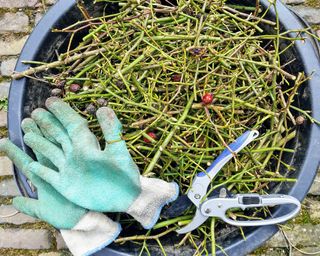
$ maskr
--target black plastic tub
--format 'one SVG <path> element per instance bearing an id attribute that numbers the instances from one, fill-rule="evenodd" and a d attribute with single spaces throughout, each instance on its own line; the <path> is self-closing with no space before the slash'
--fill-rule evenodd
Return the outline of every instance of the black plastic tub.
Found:
<path id="1" fill-rule="evenodd" d="M 22 71 L 30 67 L 21 63 L 22 60 L 51 61 L 55 59 L 55 49 L 64 49 L 68 38 L 66 34 L 52 33 L 51 28 L 62 28 L 75 22 L 80 19 L 80 15 L 75 6 L 75 0 L 60 0 L 42 19 L 29 38 L 23 49 L 16 67 L 16 71 Z M 297 135 L 291 146 L 296 152 L 285 157 L 285 161 L 297 170 L 290 173 L 290 177 L 298 178 L 296 183 L 282 183 L 273 187 L 272 192 L 289 194 L 302 201 L 309 189 L 316 174 L 320 158 L 320 128 L 314 124 L 308 123 L 297 128 Z M 306 35 L 307 39 L 303 42 L 297 41 L 294 48 L 284 57 L 288 60 L 296 58 L 287 68 L 291 73 L 304 72 L 308 75 L 312 75 L 312 79 L 306 82 L 298 93 L 296 104 L 300 107 L 312 111 L 312 116 L 320 121 L 320 72 L 319 49 L 316 41 Z M 33 109 L 44 106 L 44 101 L 50 95 L 48 86 L 36 81 L 24 78 L 12 82 L 9 97 L 9 108 L 8 121 L 10 138 L 13 142 L 31 155 L 33 155 L 23 142 L 23 135 L 20 125 L 23 118 L 29 116 Z M 247 240 L 244 240 L 236 228 L 231 227 L 219 233 L 218 241 L 228 255 L 245 255 L 262 245 L 266 241 L 279 230 L 276 226 L 265 226 L 267 227 L 249 228 L 243 229 Z M 277 10 L 279 15 L 282 30 L 302 29 L 307 26 L 303 20 L 293 13 L 279 1 L 277 1 Z M 95 255 L 135 255 L 137 249 L 132 245 L 113 245 L 101 251 Z M 170 237 L 165 238 L 163 244 L 168 255 L 193 255 L 192 249 L 185 247 L 177 249 L 172 246 L 179 235 L 171 234 Z M 32 189 L 23 175 L 19 170 L 15 169 L 15 178 L 22 194 L 31 197 L 36 197 L 36 193 Z M 105 5 L 92 5 L 92 0 L 85 1 L 85 3 L 92 15 L 99 14 Z M 288 211 L 288 206 L 284 205 L 276 209 L 272 214 L 276 216 Z M 254 5 L 256 0 L 249 1 L 234 1 L 242 4 Z M 275 18 L 275 13 L 271 7 L 268 15 L 269 19 Z M 151 249 L 151 255 L 163 255 L 156 249 Z M 264 8 L 269 5 L 268 0 L 260 0 L 261 4 Z M 74 40 L 79 40 L 83 35 L 77 34 Z M 110 5 L 108 11 L 117 11 Z M 222 251 L 218 251 L 217 255 L 223 255 Z"/>

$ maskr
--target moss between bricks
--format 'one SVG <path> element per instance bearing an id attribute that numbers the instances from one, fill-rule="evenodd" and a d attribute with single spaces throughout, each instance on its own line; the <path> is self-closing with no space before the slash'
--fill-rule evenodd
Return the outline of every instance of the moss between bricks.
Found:
<path id="1" fill-rule="evenodd" d="M 0 255 L 13 256 L 21 255 L 26 256 L 35 256 L 39 255 L 43 253 L 54 252 L 51 250 L 35 250 L 17 249 L 0 249 Z M 61 254 L 59 255 L 61 256 L 69 256 L 73 255 L 69 252 L 65 250 L 61 250 L 63 251 L 55 251 Z"/>
<path id="2" fill-rule="evenodd" d="M 312 219 L 311 222 L 313 225 L 317 225 L 320 224 L 320 219 Z"/>
<path id="3" fill-rule="evenodd" d="M 6 156 L 6 154 L 1 152 L 0 151 L 0 156 Z M 1 136 L 0 138 L 2 138 Z"/>
<path id="4" fill-rule="evenodd" d="M 0 228 L 9 229 L 7 228 L 26 229 L 34 229 L 32 230 L 40 229 L 44 229 L 49 231 L 49 233 L 50 249 L 46 250 L 36 250 L 16 249 L 8 249 L 0 248 L 0 255 L 27 255 L 25 256 L 34 255 L 38 255 L 42 253 L 49 252 L 51 252 L 57 248 L 57 242 L 55 238 L 54 233 L 57 232 L 55 228 L 48 224 L 44 222 L 39 222 L 35 223 L 27 223 L 19 225 L 11 224 L 8 223 L 0 224 Z M 4 203 L 3 198 L 0 198 L 0 204 L 11 204 L 12 200 L 8 198 L 5 198 L 6 201 Z M 64 251 L 57 251 L 59 252 L 61 256 L 67 256 L 72 255 L 66 250 L 62 250 Z"/>
<path id="5" fill-rule="evenodd" d="M 12 198 L 5 197 L 1 197 L 0 195 L 0 206 L 2 204 L 7 205 L 11 205 L 12 203 Z"/>
<path id="6" fill-rule="evenodd" d="M 5 127 L 0 127 L 0 139 L 3 138 L 7 138 L 8 136 L 8 129 Z M 0 156 L 6 156 L 6 154 L 2 152 L 0 152 Z M 0 176 L 0 180 L 1 182 L 1 178 Z M 0 81 L 1 83 L 1 79 Z"/>
<path id="7" fill-rule="evenodd" d="M 5 181 L 3 180 L 7 180 L 12 178 L 12 176 L 6 176 L 8 175 L 4 176 L 0 176 L 0 182 Z"/>
<path id="8" fill-rule="evenodd" d="M 308 195 L 308 199 L 309 198 L 313 200 L 318 201 L 320 202 L 320 195 Z"/>
<path id="9" fill-rule="evenodd" d="M 25 13 L 29 11 L 30 12 L 34 12 L 38 9 L 37 8 L 29 7 L 22 7 L 20 8 L 0 8 L 0 16 L 1 14 L 10 13 L 25 12 Z"/>
<path id="10" fill-rule="evenodd" d="M 312 246 L 307 246 L 303 244 L 302 244 L 299 243 L 295 245 L 295 247 L 303 251 L 304 251 L 305 248 L 313 248 L 317 249 L 320 248 L 316 245 Z M 316 239 L 318 238 L 314 238 L 314 241 L 318 241 Z M 312 254 L 318 256 L 320 255 L 318 254 Z M 304 254 L 302 255 L 306 255 L 308 254 Z"/>
<path id="11" fill-rule="evenodd" d="M 0 127 L 0 138 L 8 137 L 8 129 L 5 127 Z"/>
<path id="12" fill-rule="evenodd" d="M 318 30 L 320 30 L 320 24 L 313 24 L 315 25 L 311 25 L 311 28 L 316 32 Z M 320 10 L 319 11 L 320 13 Z"/>
<path id="13" fill-rule="evenodd" d="M 25 10 L 24 12 L 29 18 L 29 30 L 32 30 L 33 26 L 34 28 L 36 24 L 35 23 L 35 16 L 38 11 L 32 10 L 28 9 L 30 10 Z M 41 9 L 43 9 L 42 7 Z"/>
<path id="14" fill-rule="evenodd" d="M 6 223 L 0 224 L 0 228 L 9 229 L 42 229 L 40 230 L 45 229 L 49 231 L 54 232 L 55 230 L 53 227 L 48 224 L 44 222 L 38 222 L 34 223 L 26 223 L 18 225 L 9 223 Z"/>
<path id="15" fill-rule="evenodd" d="M 8 32 L 1 35 L 6 38 L 7 38 L 7 35 L 11 35 L 13 37 L 11 38 L 18 39 L 19 39 L 23 37 L 31 35 L 30 34 L 30 32 L 19 32 L 15 33 L 11 32 Z"/>
<path id="16" fill-rule="evenodd" d="M 315 225 L 320 224 L 320 219 L 312 219 L 308 211 L 305 207 L 302 207 L 302 209 L 300 213 L 297 217 L 292 220 L 291 220 L 287 223 L 293 225 L 300 224 L 310 224 Z"/>
<path id="17" fill-rule="evenodd" d="M 320 218 L 318 218 L 314 219 L 310 217 L 310 216 L 309 214 L 310 223 L 314 225 L 316 225 L 320 224 Z M 308 198 L 312 199 L 312 200 L 320 202 L 320 196 L 313 196 L 309 195 Z"/>
<path id="18" fill-rule="evenodd" d="M 270 249 L 270 247 L 262 247 L 256 250 L 252 253 L 249 255 L 270 255 L 270 251 L 271 249 L 272 251 L 272 256 L 276 256 L 289 255 L 289 251 L 285 248 L 272 248 Z"/>
<path id="19" fill-rule="evenodd" d="M 312 222 L 312 219 L 311 219 L 309 214 L 307 210 L 303 205 L 301 209 L 301 210 L 298 216 L 294 219 L 288 222 L 290 224 L 307 224 Z"/>
<path id="20" fill-rule="evenodd" d="M 7 78 L 0 76 L 0 83 L 3 82 L 9 82 Z M 2 56 L 1 60 L 3 61 L 4 59 Z"/>
<path id="21" fill-rule="evenodd" d="M 11 14 L 13 12 L 14 14 L 14 11 L 6 9 L 0 8 L 0 17 L 4 15 L 5 14 L 10 12 Z"/>
<path id="22" fill-rule="evenodd" d="M 254 255 L 259 255 L 266 254 L 266 252 L 268 248 L 266 247 L 261 247 L 259 248 L 252 253 Z"/>
<path id="23" fill-rule="evenodd" d="M 316 8 L 320 8 L 320 0 L 307 0 L 306 3 L 306 5 L 312 7 Z"/>

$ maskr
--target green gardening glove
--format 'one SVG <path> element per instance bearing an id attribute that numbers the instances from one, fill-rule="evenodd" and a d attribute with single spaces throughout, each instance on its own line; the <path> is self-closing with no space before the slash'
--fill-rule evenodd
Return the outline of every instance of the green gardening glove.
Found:
<path id="1" fill-rule="evenodd" d="M 105 148 L 101 151 L 98 141 L 88 127 L 87 121 L 75 112 L 69 105 L 58 98 L 51 97 L 46 102 L 46 106 L 49 111 L 42 109 L 36 109 L 31 116 L 42 132 L 45 137 L 32 133 L 27 133 L 24 138 L 26 144 L 34 150 L 38 150 L 56 166 L 59 172 L 35 162 L 29 165 L 29 171 L 37 175 L 50 184 L 65 197 L 79 206 L 96 211 L 105 212 L 125 212 L 130 214 L 146 228 L 150 228 L 156 223 L 163 205 L 176 199 L 178 195 L 178 187 L 176 183 L 168 183 L 159 179 L 141 177 L 137 166 L 127 150 L 125 142 L 121 138 L 122 126 L 112 109 L 105 107 L 97 110 L 97 117 L 102 129 L 106 142 Z"/>
<path id="2" fill-rule="evenodd" d="M 49 184 L 36 175 L 32 173 L 28 170 L 29 166 L 36 162 L 7 139 L 2 139 L 0 142 L 0 151 L 6 153 L 16 166 L 21 170 L 37 189 L 38 199 L 34 199 L 23 197 L 17 197 L 13 199 L 13 204 L 16 209 L 28 215 L 42 220 L 47 222 L 60 230 L 63 237 L 71 252 L 75 255 L 89 255 L 97 251 L 111 243 L 118 235 L 121 229 L 120 225 L 114 222 L 103 214 L 94 212 L 89 212 L 85 209 L 69 201 L 59 193 Z M 25 133 L 32 133 L 41 135 L 41 133 L 32 119 L 25 119 L 21 126 Z M 40 163 L 55 170 L 54 165 L 38 151 L 34 151 L 37 158 Z"/>

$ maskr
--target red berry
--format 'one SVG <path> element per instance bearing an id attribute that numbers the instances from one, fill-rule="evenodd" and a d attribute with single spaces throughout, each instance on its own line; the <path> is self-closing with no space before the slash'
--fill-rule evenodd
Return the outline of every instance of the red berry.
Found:
<path id="1" fill-rule="evenodd" d="M 70 87 L 70 91 L 75 93 L 79 91 L 81 87 L 79 84 L 71 84 Z"/>
<path id="2" fill-rule="evenodd" d="M 171 78 L 173 82 L 180 82 L 181 80 L 181 75 L 179 74 L 175 74 L 171 76 L 173 77 Z"/>
<path id="3" fill-rule="evenodd" d="M 203 95 L 202 99 L 202 103 L 206 105 L 211 104 L 213 100 L 213 95 L 211 93 L 207 93 Z"/>
<path id="4" fill-rule="evenodd" d="M 156 139 L 157 139 L 157 137 L 155 133 L 153 132 L 148 132 L 147 135 L 149 135 L 151 138 Z M 144 142 L 149 143 L 151 142 L 149 139 L 145 138 L 144 139 L 143 138 Z"/>

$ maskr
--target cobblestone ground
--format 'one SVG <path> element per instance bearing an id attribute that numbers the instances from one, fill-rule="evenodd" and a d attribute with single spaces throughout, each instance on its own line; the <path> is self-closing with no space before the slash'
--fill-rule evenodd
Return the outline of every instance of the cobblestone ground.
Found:
<path id="1" fill-rule="evenodd" d="M 29 34 L 33 28 L 41 18 L 44 12 L 49 9 L 56 0 L 0 0 L 0 98 L 7 97 L 10 84 L 10 79 L 9 77 L 13 70 L 18 56 Z M 36 255 L 47 256 L 70 255 L 64 243 L 59 234 L 51 227 L 45 224 L 23 214 L 18 214 L 13 217 L 2 219 L 0 217 L 0 256 L 5 255 Z M 320 255 L 320 252 L 316 254 L 313 252 L 320 251 L 320 173 L 319 173 L 304 203 L 303 209 L 300 215 L 285 230 L 286 237 L 294 247 L 291 250 L 285 237 L 282 233 L 278 233 L 261 248 L 251 255 L 259 255 L 304 255 L 299 250 Z M 12 176 L 12 165 L 8 157 L 0 156 L 0 215 L 11 214 L 14 210 L 11 204 L 11 199 L 15 196 L 19 194 Z M 304 17 L 313 27 L 320 37 L 320 0 L 287 0 L 286 2 L 298 13 Z M 2 137 L 7 135 L 6 126 L 7 122 L 6 117 L 6 112 L 0 110 L 0 132 Z"/>

